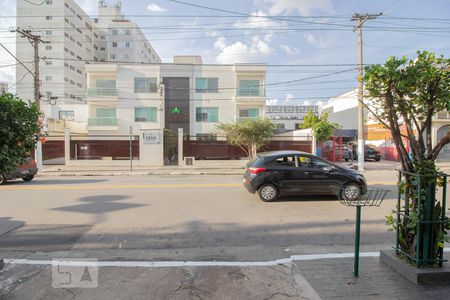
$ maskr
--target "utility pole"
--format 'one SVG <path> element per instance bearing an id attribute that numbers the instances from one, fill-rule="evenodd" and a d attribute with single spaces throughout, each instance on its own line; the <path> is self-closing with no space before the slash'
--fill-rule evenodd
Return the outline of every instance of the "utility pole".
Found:
<path id="1" fill-rule="evenodd" d="M 359 58 L 358 67 L 358 131 L 358 170 L 364 171 L 364 149 L 365 145 L 364 136 L 364 116 L 363 93 L 364 84 L 363 81 L 363 54 L 362 31 L 362 27 L 365 21 L 375 18 L 382 15 L 382 13 L 374 14 L 363 14 L 355 13 L 352 17 L 351 21 L 358 21 L 358 25 L 354 28 L 353 32 L 354 31 L 358 30 L 358 48 L 359 46 L 358 54 Z"/>
<path id="2" fill-rule="evenodd" d="M 39 43 L 50 43 L 49 41 L 45 41 L 38 35 L 31 34 L 31 30 L 23 30 L 19 28 L 11 32 L 16 32 L 20 34 L 22 38 L 26 37 L 32 45 L 34 49 L 34 98 L 36 107 L 39 113 L 40 111 L 40 100 L 41 96 L 40 92 L 40 88 L 41 82 L 40 84 L 39 61 Z M 36 146 L 36 160 L 38 168 L 42 170 L 42 145 L 39 139 Z"/>

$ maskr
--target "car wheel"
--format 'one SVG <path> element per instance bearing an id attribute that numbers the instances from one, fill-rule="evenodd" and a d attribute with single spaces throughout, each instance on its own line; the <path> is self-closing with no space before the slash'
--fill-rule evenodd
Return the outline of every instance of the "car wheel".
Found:
<path id="1" fill-rule="evenodd" d="M 6 184 L 7 180 L 4 174 L 0 174 L 0 185 Z"/>
<path id="2" fill-rule="evenodd" d="M 379 162 L 380 160 L 380 158 L 375 159 L 376 162 Z"/>
<path id="3" fill-rule="evenodd" d="M 347 158 L 345 158 L 346 163 L 348 161 L 350 160 Z"/>
<path id="4" fill-rule="evenodd" d="M 266 202 L 270 202 L 276 200 L 278 197 L 278 191 L 276 187 L 272 184 L 264 184 L 259 188 L 258 193 L 258 195 L 260 199 Z"/>
<path id="5" fill-rule="evenodd" d="M 345 200 L 349 200 L 351 201 L 358 200 L 361 194 L 361 189 L 359 185 L 355 183 L 349 183 L 342 188 L 341 193 L 341 198 Z"/>
<path id="6" fill-rule="evenodd" d="M 34 177 L 34 175 L 30 175 L 28 176 L 22 178 L 22 179 L 27 182 L 32 180 Z"/>

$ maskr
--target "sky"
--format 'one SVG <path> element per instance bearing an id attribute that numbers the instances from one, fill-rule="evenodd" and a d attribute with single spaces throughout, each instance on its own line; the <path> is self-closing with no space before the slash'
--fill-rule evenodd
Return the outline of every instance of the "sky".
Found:
<path id="1" fill-rule="evenodd" d="M 326 103 L 330 97 L 339 95 L 357 87 L 358 35 L 352 30 L 356 23 L 350 19 L 354 13 L 384 13 L 380 17 L 366 22 L 363 28 L 364 64 L 383 63 L 391 56 L 406 56 L 413 58 L 417 50 L 427 50 L 450 58 L 450 0 L 348 0 L 229 0 L 225 1 L 209 0 L 122 0 L 122 13 L 138 24 L 164 62 L 172 62 L 173 55 L 201 55 L 204 63 L 230 64 L 235 63 L 267 63 L 266 92 L 269 104 L 289 105 Z M 14 37 L 5 30 L 15 26 L 15 19 L 7 16 L 14 16 L 16 12 L 16 0 L 0 0 L 0 40 L 10 51 L 15 52 Z M 0 48 L 0 80 L 12 85 L 16 81 L 14 67 L 14 58 Z M 97 0 L 75 0 L 90 16 L 97 16 Z M 37 3 L 42 0 L 29 0 Z"/>

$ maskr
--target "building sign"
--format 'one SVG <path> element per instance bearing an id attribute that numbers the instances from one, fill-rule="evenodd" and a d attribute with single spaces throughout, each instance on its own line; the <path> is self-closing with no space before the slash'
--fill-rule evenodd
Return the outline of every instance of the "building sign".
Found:
<path id="1" fill-rule="evenodd" d="M 144 132 L 143 135 L 143 143 L 146 144 L 160 144 L 160 133 L 158 132 Z"/>

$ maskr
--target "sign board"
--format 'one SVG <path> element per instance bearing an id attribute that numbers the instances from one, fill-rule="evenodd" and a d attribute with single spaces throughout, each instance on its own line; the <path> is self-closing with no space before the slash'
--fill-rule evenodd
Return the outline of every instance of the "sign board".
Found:
<path id="1" fill-rule="evenodd" d="M 143 143 L 146 144 L 160 144 L 160 133 L 158 132 L 144 132 L 143 135 Z"/>

